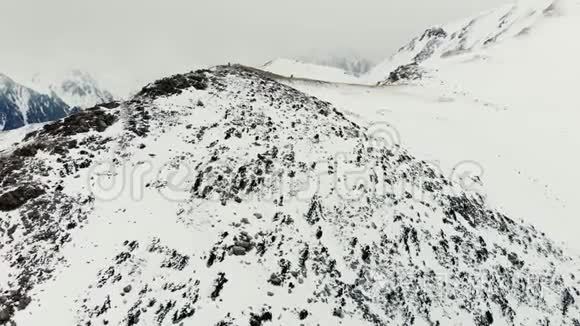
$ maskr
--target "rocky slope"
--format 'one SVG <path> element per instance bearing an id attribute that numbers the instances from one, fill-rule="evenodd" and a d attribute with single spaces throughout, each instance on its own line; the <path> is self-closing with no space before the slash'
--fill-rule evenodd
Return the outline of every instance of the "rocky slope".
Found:
<path id="1" fill-rule="evenodd" d="M 0 74 L 0 131 L 15 129 L 28 124 L 56 120 L 64 117 L 68 115 L 70 110 L 68 105 L 61 100 L 58 96 L 53 96 L 39 93 L 16 82 L 7 76 Z"/>
<path id="2" fill-rule="evenodd" d="M 578 262 L 538 230 L 496 211 L 477 193 L 468 191 L 438 174 L 428 163 L 416 158 L 377 131 L 356 125 L 330 104 L 283 85 L 250 68 L 225 66 L 166 78 L 149 85 L 130 101 L 91 108 L 28 134 L 21 143 L 2 152 L 0 170 L 0 324 L 37 325 L 319 325 L 580 325 Z"/>

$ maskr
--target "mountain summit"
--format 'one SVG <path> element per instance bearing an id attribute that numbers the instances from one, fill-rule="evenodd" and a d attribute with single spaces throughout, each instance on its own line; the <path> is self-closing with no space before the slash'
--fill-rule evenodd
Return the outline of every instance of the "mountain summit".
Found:
<path id="1" fill-rule="evenodd" d="M 91 108 L 29 133 L 21 143 L 4 151 L 0 168 L 0 226 L 2 279 L 0 299 L 0 323 L 70 325 L 342 325 L 579 325 L 578 260 L 533 227 L 493 209 L 480 194 L 462 188 L 398 145 L 390 145 L 375 132 L 354 122 L 330 104 L 275 81 L 259 70 L 233 65 L 172 76 L 150 84 L 129 101 Z"/>

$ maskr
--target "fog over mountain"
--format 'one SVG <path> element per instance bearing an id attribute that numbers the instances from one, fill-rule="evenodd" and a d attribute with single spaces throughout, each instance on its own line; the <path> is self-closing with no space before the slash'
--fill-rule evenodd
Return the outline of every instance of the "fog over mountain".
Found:
<path id="1" fill-rule="evenodd" d="M 156 78 L 198 67 L 233 62 L 254 65 L 259 65 L 278 57 L 295 58 L 316 53 L 329 56 L 338 51 L 354 51 L 362 57 L 372 60 L 379 60 L 428 26 L 468 16 L 505 2 L 505 0 L 443 0 L 435 2 L 419 0 L 403 1 L 364 0 L 355 2 L 323 0 L 314 2 L 305 0 L 233 2 L 174 0 L 169 3 L 149 0 L 117 0 L 83 1 L 59 0 L 47 1 L 22 0 L 4 2 L 2 12 L 7 13 L 0 22 L 0 30 L 11 31 L 3 36 L 0 54 L 0 71 L 18 80 L 21 73 L 33 74 L 45 70 L 46 66 L 85 70 L 92 74 L 107 88 L 119 93 L 130 92 Z"/>

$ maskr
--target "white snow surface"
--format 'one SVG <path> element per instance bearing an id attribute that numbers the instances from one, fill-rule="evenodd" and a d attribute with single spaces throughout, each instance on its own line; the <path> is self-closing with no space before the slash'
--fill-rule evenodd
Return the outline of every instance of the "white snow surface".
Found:
<path id="1" fill-rule="evenodd" d="M 355 76 L 339 68 L 309 63 L 291 59 L 280 58 L 271 61 L 263 65 L 260 69 L 276 74 L 287 77 L 304 78 L 322 81 L 341 83 L 360 83 L 359 79 Z"/>
<path id="2" fill-rule="evenodd" d="M 11 148 L 16 147 L 20 144 L 25 136 L 30 132 L 35 131 L 41 128 L 45 123 L 34 123 L 32 124 L 28 124 L 20 128 L 8 131 L 0 131 L 0 154 L 7 153 Z"/>

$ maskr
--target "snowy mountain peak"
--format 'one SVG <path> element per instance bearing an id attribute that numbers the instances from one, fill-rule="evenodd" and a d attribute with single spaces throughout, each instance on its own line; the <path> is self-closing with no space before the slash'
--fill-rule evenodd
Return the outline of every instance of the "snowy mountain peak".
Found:
<path id="1" fill-rule="evenodd" d="M 37 123 L 55 120 L 68 115 L 69 111 L 69 106 L 56 96 L 43 94 L 39 93 L 34 90 L 17 83 L 12 78 L 0 73 L 0 131 L 14 129 L 33 123 Z"/>
<path id="2" fill-rule="evenodd" d="M 5 89 L 6 88 L 14 84 L 14 82 L 11 78 L 7 76 L 2 73 L 0 73 L 0 87 Z"/>
<path id="3" fill-rule="evenodd" d="M 387 146 L 370 130 L 348 119 L 341 111 L 326 102 L 279 83 L 259 70 L 233 65 L 172 76 L 151 83 L 130 101 L 89 109 L 26 135 L 25 141 L 7 152 L 0 165 L 0 211 L 2 215 L 0 255 L 7 265 L 5 291 L 0 294 L 0 323 L 12 320 L 21 325 L 180 325 L 298 325 L 450 325 L 457 322 L 468 325 L 578 325 L 580 295 L 575 259 L 533 226 L 521 223 L 492 208 L 481 195 L 445 178 L 428 164 L 397 145 Z"/>
<path id="4" fill-rule="evenodd" d="M 49 94 L 53 93 L 63 99 L 66 103 L 72 107 L 85 108 L 91 107 L 97 104 L 110 102 L 114 100 L 113 95 L 108 91 L 100 86 L 96 79 L 88 73 L 78 69 L 74 69 L 69 71 L 63 72 L 43 74 L 36 74 L 31 80 L 32 87 L 44 93 Z"/>

